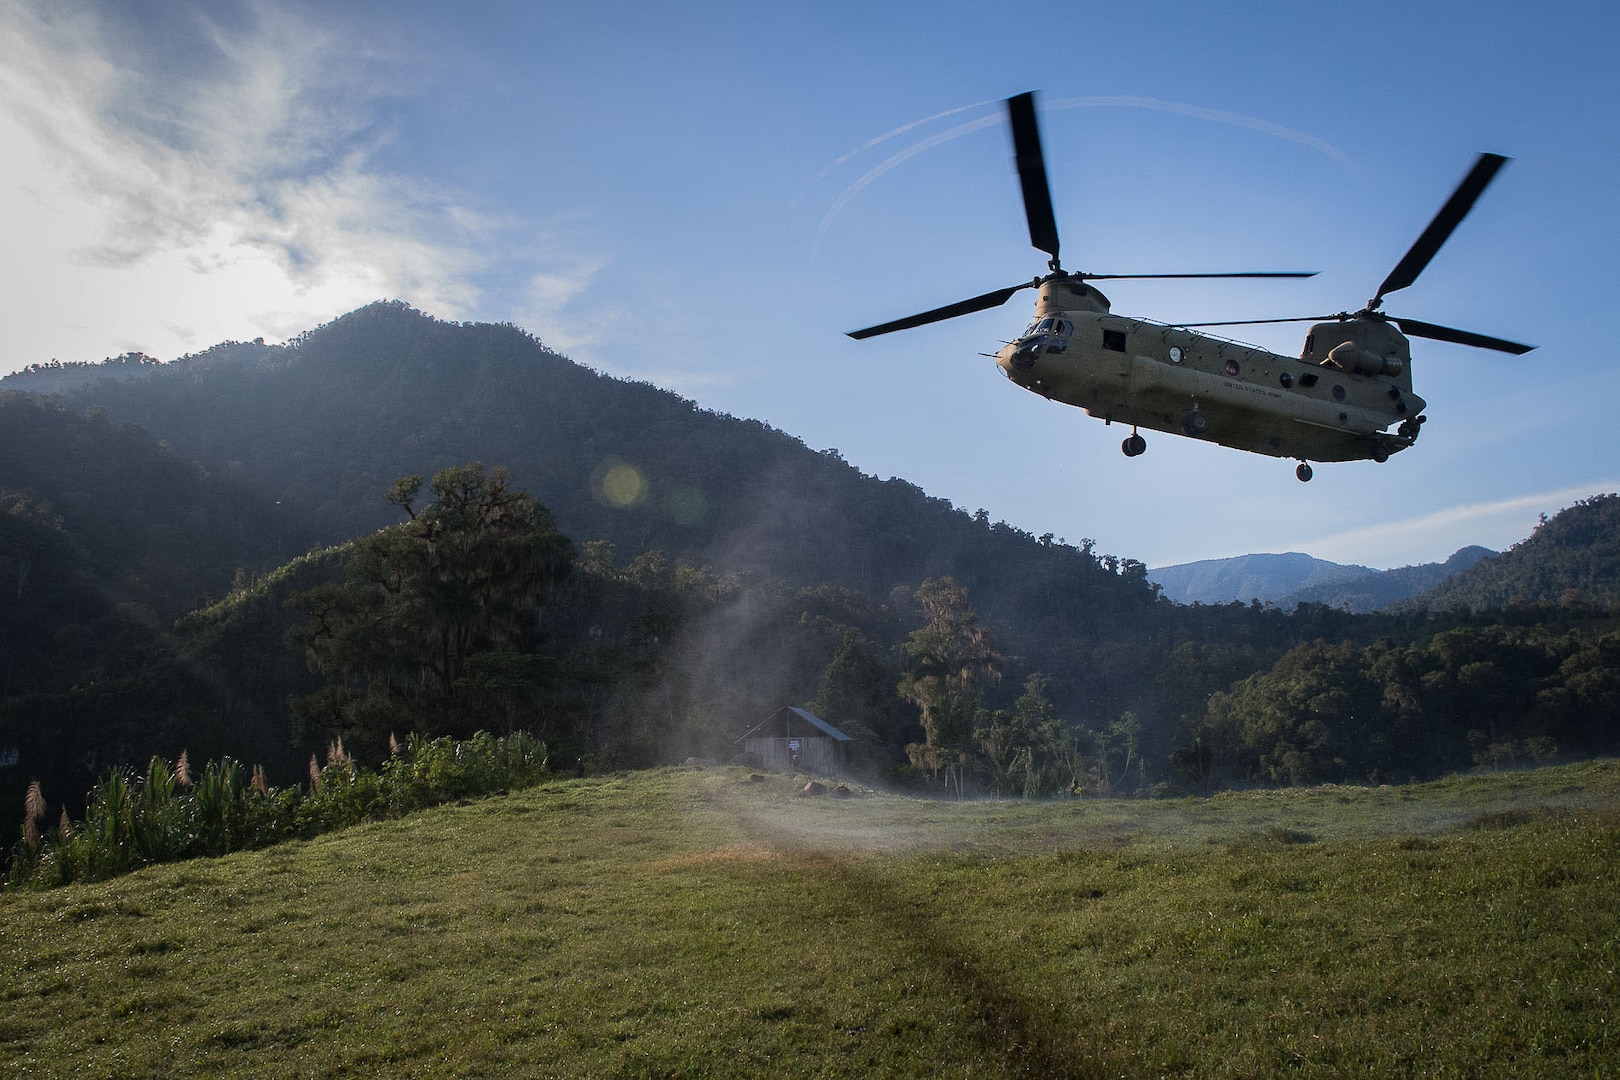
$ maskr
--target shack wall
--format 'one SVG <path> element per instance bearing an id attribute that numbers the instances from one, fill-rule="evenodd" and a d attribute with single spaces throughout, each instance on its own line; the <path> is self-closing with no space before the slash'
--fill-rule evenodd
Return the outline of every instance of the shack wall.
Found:
<path id="1" fill-rule="evenodd" d="M 754 756 L 749 759 L 758 761 L 761 767 L 787 771 L 795 767 L 791 756 L 790 741 L 799 742 L 798 771 L 826 775 L 840 775 L 847 764 L 842 744 L 825 737 L 798 737 L 792 740 L 781 738 L 754 737 L 745 740 L 745 753 Z"/>

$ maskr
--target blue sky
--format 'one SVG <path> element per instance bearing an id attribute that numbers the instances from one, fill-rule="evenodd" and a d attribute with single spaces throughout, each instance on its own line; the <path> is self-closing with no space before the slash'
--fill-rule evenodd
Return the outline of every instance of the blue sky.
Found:
<path id="1" fill-rule="evenodd" d="M 1503 548 L 1528 535 L 1538 516 L 1620 483 L 1614 283 L 1620 275 L 1620 15 L 1602 3 L 924 3 L 725 4 L 99 3 L 0 1 L 0 235 L 6 236 L 0 374 L 43 359 L 94 360 L 135 348 L 166 360 L 226 338 L 281 340 L 377 298 L 400 298 L 442 318 L 516 322 L 582 364 L 671 388 L 710 408 L 763 420 L 880 477 L 902 476 L 964 508 L 1156 565 L 1285 549 L 1380 567 L 1435 560 L 1470 542 Z M 1037 90 L 1065 267 L 1100 273 L 1320 269 L 1309 282 L 1103 282 L 1116 312 L 1172 321 L 1303 315 L 1360 307 L 1482 150 L 1514 158 L 1417 283 L 1385 302 L 1389 312 L 1539 345 L 1523 358 L 1415 340 L 1415 387 L 1430 403 L 1422 440 L 1385 464 L 1321 465 L 1307 486 L 1288 463 L 1160 435 L 1137 460 L 1120 455 L 1122 431 L 1013 387 L 984 356 L 1025 325 L 1032 293 L 991 311 L 860 343 L 843 333 L 1034 277 L 1046 259 L 1029 246 L 1000 99 Z M 1234 328 L 1232 335 L 1295 355 L 1305 326 Z"/>

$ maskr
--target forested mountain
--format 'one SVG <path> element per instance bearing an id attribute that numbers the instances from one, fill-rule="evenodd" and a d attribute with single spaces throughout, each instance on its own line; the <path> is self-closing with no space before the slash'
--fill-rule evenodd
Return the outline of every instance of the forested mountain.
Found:
<path id="1" fill-rule="evenodd" d="M 245 567 L 274 567 L 306 547 L 313 533 L 259 492 L 213 477 L 133 425 L 112 421 L 103 408 L 70 413 L 58 399 L 0 391 L 0 804 L 8 821 L 30 776 L 61 793 L 82 789 L 89 777 L 108 765 L 181 742 L 199 754 L 252 753 L 285 769 L 291 760 L 284 721 L 254 730 L 217 723 L 219 682 L 178 656 L 170 628 L 176 617 L 228 591 Z"/>
<path id="2" fill-rule="evenodd" d="M 658 548 L 671 557 L 727 571 L 764 573 L 798 585 L 834 583 L 878 595 L 947 573 L 986 593 L 985 606 L 1104 620 L 1154 603 L 1143 565 L 1128 559 L 1103 561 L 965 513 L 900 479 L 879 480 L 762 423 L 720 415 L 651 385 L 603 376 L 564 359 L 515 326 L 442 323 L 402 304 L 380 302 L 305 334 L 285 347 L 233 342 L 163 365 L 138 381 L 93 379 L 62 394 L 72 410 L 100 404 L 117 420 L 136 424 L 222 477 L 247 481 L 295 514 L 323 522 L 326 542 L 344 541 L 396 520 L 381 494 L 395 478 L 477 461 L 509 468 L 514 484 L 549 506 L 563 532 L 579 541 L 605 540 L 627 554 Z M 3 386 L 26 390 L 55 371 L 9 377 Z"/>
<path id="3" fill-rule="evenodd" d="M 51 524 L 80 544 L 95 566 L 88 571 L 117 603 L 134 604 L 165 621 L 225 594 L 239 569 L 272 568 L 306 549 L 316 537 L 312 524 L 246 484 L 216 476 L 135 425 L 114 420 L 105 408 L 68 409 L 61 398 L 0 391 L 0 508 L 10 514 Z"/>
<path id="4" fill-rule="evenodd" d="M 1290 611 L 1239 602 L 1182 607 L 1164 599 L 1142 563 L 1056 542 L 959 510 L 900 479 L 879 480 L 762 423 L 716 414 L 659 388 L 604 376 L 569 362 L 514 326 L 442 323 L 399 303 L 371 305 L 280 346 L 228 343 L 164 365 L 120 358 L 108 367 L 63 365 L 12 375 L 0 400 L 0 801 L 29 776 L 44 776 L 65 802 L 109 764 L 141 765 L 151 753 L 228 754 L 261 762 L 284 784 L 333 736 L 380 755 L 395 724 L 428 733 L 531 727 L 560 755 L 618 767 L 734 753 L 736 737 L 781 704 L 811 704 L 858 739 L 871 773 L 1008 795 L 1200 789 L 1214 780 L 1288 782 L 1428 774 L 1469 761 L 1620 749 L 1606 673 L 1615 652 L 1606 611 L 1565 607 L 1546 637 L 1435 641 L 1489 628 L 1495 617 L 1442 608 L 1361 616 L 1309 601 Z M 1559 558 L 1613 588 L 1612 529 L 1573 528 Z M 1466 719 L 1482 685 L 1506 700 L 1543 702 L 1526 723 Z M 1414 748 L 1402 742 L 1428 709 L 1456 713 Z M 530 580 L 526 552 L 542 551 L 555 572 Z M 1556 518 L 1520 548 L 1566 533 Z"/>
<path id="5" fill-rule="evenodd" d="M 1435 611 L 1463 607 L 1476 611 L 1495 610 L 1528 605 L 1589 605 L 1605 609 L 1620 607 L 1620 495 L 1600 494 L 1574 504 L 1550 519 L 1545 517 L 1530 536 L 1499 556 L 1482 561 L 1464 573 L 1443 582 L 1412 602 Z"/>
<path id="6" fill-rule="evenodd" d="M 30 393 L 49 394 L 73 390 L 92 382 L 117 381 L 144 378 L 161 366 L 161 361 L 138 352 L 131 352 L 96 363 L 78 361 L 64 362 L 56 360 L 32 364 L 20 372 L 0 378 L 0 389 L 25 389 Z"/>

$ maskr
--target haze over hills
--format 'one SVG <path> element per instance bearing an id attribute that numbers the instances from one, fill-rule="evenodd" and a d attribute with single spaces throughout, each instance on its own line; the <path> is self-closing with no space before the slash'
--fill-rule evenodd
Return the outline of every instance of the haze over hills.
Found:
<path id="1" fill-rule="evenodd" d="M 600 375 L 558 356 L 516 326 L 444 323 L 395 302 L 360 309 L 281 346 L 229 342 L 142 373 L 139 379 L 97 379 L 93 369 L 52 369 L 0 378 L 0 390 L 48 387 L 76 410 L 99 404 L 116 420 L 134 423 L 219 476 L 245 482 L 271 495 L 289 513 L 317 522 L 325 542 L 345 540 L 399 520 L 382 495 L 397 476 L 479 461 L 509 467 L 517 486 L 538 496 L 575 541 L 606 540 L 628 556 L 651 549 L 721 570 L 769 574 L 798 585 L 831 582 L 879 595 L 926 577 L 953 574 L 1042 609 L 1107 592 L 1132 603 L 1152 603 L 1140 562 L 1070 558 L 1076 550 L 964 512 L 901 479 L 864 476 L 833 451 L 818 452 L 763 423 L 717 414 L 658 387 Z M 68 374 L 81 376 L 77 387 L 63 385 Z M 1032 557 L 1042 570 L 1018 565 Z"/>
<path id="2" fill-rule="evenodd" d="M 1417 596 L 1495 553 L 1488 549 L 1472 545 L 1460 550 L 1443 562 L 1382 570 L 1330 562 L 1299 553 L 1249 555 L 1149 569 L 1148 579 L 1160 585 L 1166 597 L 1179 603 L 1217 604 L 1258 602 L 1290 609 L 1302 603 L 1315 603 L 1358 613 L 1370 613 Z"/>
<path id="3" fill-rule="evenodd" d="M 1308 585 L 1284 597 L 1279 603 L 1285 607 L 1304 603 L 1319 603 L 1357 613 L 1375 612 L 1424 595 L 1441 583 L 1496 555 L 1492 550 L 1472 544 L 1455 552 L 1443 562 L 1421 564 L 1368 573 L 1339 580 Z"/>
<path id="4" fill-rule="evenodd" d="M 1488 700 L 1560 702 L 1493 721 L 1491 761 L 1559 745 L 1594 753 L 1609 745 L 1603 706 L 1611 648 L 1603 637 L 1619 571 L 1606 496 L 1552 520 L 1507 560 L 1542 583 L 1509 595 L 1553 598 L 1558 632 L 1534 643 L 1479 634 L 1495 618 L 1445 607 L 1359 615 L 1316 603 L 1249 607 L 1248 598 L 1271 594 L 1265 563 L 1281 565 L 1288 595 L 1375 595 L 1371 580 L 1401 583 L 1453 569 L 1480 552 L 1462 552 L 1445 566 L 1380 573 L 1287 554 L 1223 568 L 1240 602 L 1170 603 L 1139 561 L 1032 534 L 955 507 L 898 478 L 878 479 L 763 423 L 716 414 L 665 390 L 588 371 L 511 325 L 443 323 L 397 302 L 365 307 L 281 346 L 230 342 L 164 365 L 125 356 L 105 365 L 57 365 L 0 379 L 0 808 L 13 808 L 30 774 L 71 796 L 111 762 L 141 767 L 152 753 L 233 753 L 290 773 L 336 735 L 382 747 L 401 711 L 380 707 L 366 733 L 342 726 L 366 688 L 403 670 L 390 655 L 335 657 L 317 674 L 291 637 L 315 614 L 308 597 L 335 589 L 391 544 L 406 544 L 404 509 L 387 495 L 397 478 L 484 463 L 542 502 L 576 554 L 574 568 L 468 675 L 443 677 L 445 698 L 408 714 L 446 731 L 531 725 L 561 753 L 630 766 L 729 752 L 738 735 L 779 705 L 817 702 L 830 723 L 861 733 L 870 767 L 925 784 L 966 771 L 981 790 L 1018 794 L 1206 789 L 1217 773 L 1246 784 L 1433 774 L 1478 758 L 1470 726 L 1484 707 L 1455 682 L 1488 661 L 1507 673 Z M 946 724 L 915 680 L 932 670 L 918 652 L 947 637 L 969 651 L 940 662 L 972 691 Z"/>
<path id="5" fill-rule="evenodd" d="M 1278 601 L 1287 595 L 1309 585 L 1338 581 L 1374 572 L 1371 568 L 1333 563 L 1301 553 L 1292 552 L 1279 554 L 1253 554 L 1224 559 L 1204 560 L 1150 569 L 1148 579 L 1160 585 L 1166 597 L 1179 603 L 1218 604 L 1256 600 L 1265 603 Z"/>

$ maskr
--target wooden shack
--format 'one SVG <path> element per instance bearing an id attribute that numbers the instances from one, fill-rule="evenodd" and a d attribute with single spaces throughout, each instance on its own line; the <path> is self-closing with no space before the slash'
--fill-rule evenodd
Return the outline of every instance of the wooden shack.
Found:
<path id="1" fill-rule="evenodd" d="M 738 740 L 743 746 L 743 760 L 752 767 L 804 772 L 829 776 L 842 775 L 851 763 L 853 739 L 802 707 L 783 706 Z"/>

